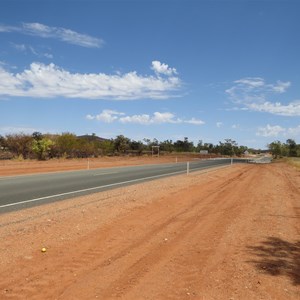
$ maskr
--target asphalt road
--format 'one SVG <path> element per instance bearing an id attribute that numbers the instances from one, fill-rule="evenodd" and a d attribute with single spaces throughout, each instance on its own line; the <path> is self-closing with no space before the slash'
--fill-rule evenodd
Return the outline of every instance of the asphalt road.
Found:
<path id="1" fill-rule="evenodd" d="M 15 210 L 19 210 L 24 208 L 83 195 L 141 182 L 156 179 L 162 177 L 170 176 L 187 172 L 187 163 L 177 163 L 175 164 L 164 164 L 137 166 L 106 168 L 89 170 L 32 175 L 9 177 L 0 177 L 0 213 Z M 192 172 L 198 170 L 225 165 L 229 165 L 232 159 L 217 159 L 215 160 L 203 160 L 189 163 L 189 171 Z M 241 160 L 232 160 L 235 162 L 241 162 Z"/>

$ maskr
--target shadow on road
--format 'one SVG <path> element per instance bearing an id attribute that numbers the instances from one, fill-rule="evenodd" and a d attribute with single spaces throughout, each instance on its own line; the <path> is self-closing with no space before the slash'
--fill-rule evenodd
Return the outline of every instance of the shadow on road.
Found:
<path id="1" fill-rule="evenodd" d="M 255 258 L 247 262 L 254 264 L 256 268 L 260 271 L 273 276 L 285 276 L 289 278 L 294 285 L 300 285 L 300 241 L 293 243 L 285 241 L 280 238 L 272 237 L 268 237 L 257 246 L 249 246 L 248 250 Z"/>

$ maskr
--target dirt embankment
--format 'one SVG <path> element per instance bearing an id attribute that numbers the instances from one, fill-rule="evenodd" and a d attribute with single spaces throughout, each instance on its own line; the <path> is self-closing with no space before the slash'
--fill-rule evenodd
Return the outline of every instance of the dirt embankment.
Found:
<path id="1" fill-rule="evenodd" d="M 0 230 L 1 243 L 0 248 L 0 299 L 7 299 L 207 299 L 300 299 L 300 172 L 284 164 L 266 165 L 237 165 L 204 173 L 193 173 L 188 176 L 179 176 L 150 182 L 13 213 L 1 215 Z M 42 247 L 48 250 L 44 253 L 40 252 Z"/>

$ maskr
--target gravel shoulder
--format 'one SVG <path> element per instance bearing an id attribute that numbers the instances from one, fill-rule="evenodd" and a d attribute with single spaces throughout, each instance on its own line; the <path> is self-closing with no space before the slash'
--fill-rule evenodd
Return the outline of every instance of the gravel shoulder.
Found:
<path id="1" fill-rule="evenodd" d="M 300 299 L 300 172 L 283 163 L 268 165 L 239 165 L 162 179 L 20 211 L 1 215 L 0 228 L 0 299 L 9 299 L 190 299 Z M 40 252 L 44 246 L 47 252 Z"/>

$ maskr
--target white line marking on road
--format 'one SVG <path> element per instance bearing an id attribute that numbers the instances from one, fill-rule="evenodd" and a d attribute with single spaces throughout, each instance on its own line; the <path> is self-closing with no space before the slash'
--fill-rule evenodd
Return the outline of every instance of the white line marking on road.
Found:
<path id="1" fill-rule="evenodd" d="M 53 198 L 58 197 L 74 194 L 90 191 L 98 189 L 102 189 L 107 187 L 111 187 L 124 184 L 142 181 L 144 180 L 157 178 L 164 177 L 169 175 L 173 175 L 186 172 L 184 171 L 179 171 L 166 174 L 159 175 L 141 178 L 122 182 L 105 185 L 91 188 L 85 189 L 69 192 L 53 195 L 43 197 L 39 198 L 22 201 L 14 203 L 7 204 L 5 205 L 1 205 L 0 208 L 2 208 L 14 206 L 28 203 L 32 202 L 36 202 L 44 200 Z"/>

